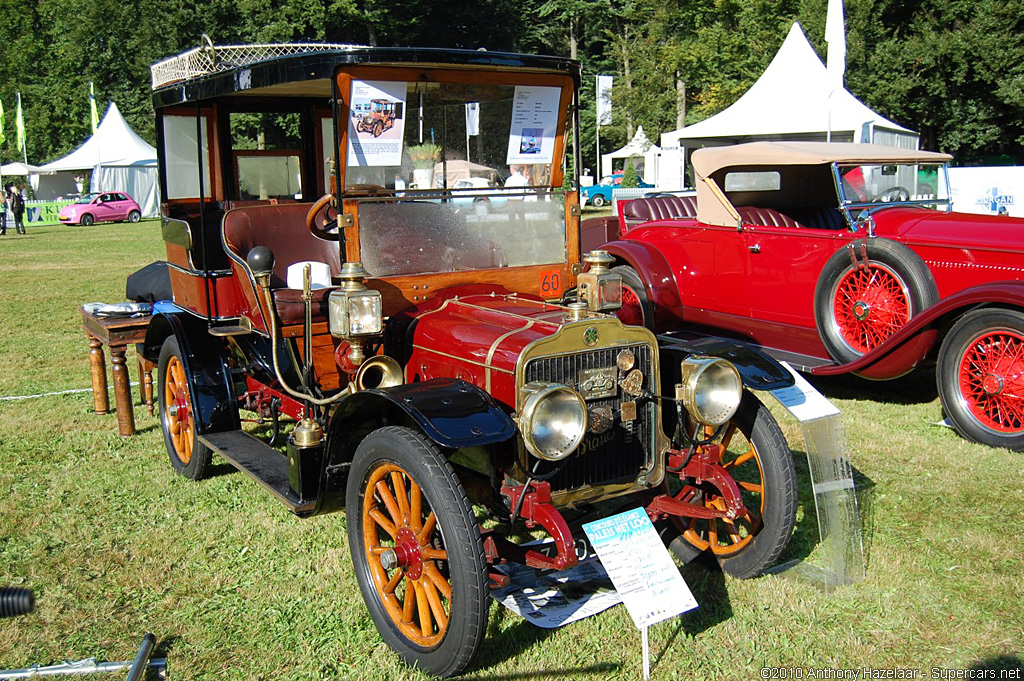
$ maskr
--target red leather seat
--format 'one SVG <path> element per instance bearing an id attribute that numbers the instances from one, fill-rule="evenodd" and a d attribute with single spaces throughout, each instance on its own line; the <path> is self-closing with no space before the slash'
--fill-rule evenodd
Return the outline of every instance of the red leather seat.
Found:
<path id="1" fill-rule="evenodd" d="M 802 227 L 802 225 L 792 218 L 773 209 L 747 206 L 736 207 L 742 223 L 746 225 L 761 226 Z"/>
<path id="2" fill-rule="evenodd" d="M 265 246 L 274 253 L 275 263 L 271 279 L 271 289 L 276 311 L 283 325 L 301 323 L 304 319 L 304 305 L 301 290 L 286 288 L 287 266 L 301 261 L 319 261 L 329 264 L 332 278 L 340 274 L 340 243 L 321 240 L 313 236 L 305 226 L 305 217 L 311 204 L 287 203 L 286 204 L 247 206 L 234 209 L 225 214 L 222 223 L 222 233 L 224 245 L 232 261 L 232 268 L 242 290 L 254 309 L 260 309 L 256 301 L 262 299 L 245 259 L 250 250 L 256 246 Z M 331 289 L 313 290 L 312 313 L 314 323 L 328 320 L 327 299 Z M 245 279 L 251 282 L 246 287 Z"/>
<path id="3" fill-rule="evenodd" d="M 659 196 L 633 199 L 625 203 L 623 207 L 623 215 L 627 226 L 632 226 L 655 220 L 681 219 L 692 218 L 696 216 L 697 204 L 695 196 Z"/>

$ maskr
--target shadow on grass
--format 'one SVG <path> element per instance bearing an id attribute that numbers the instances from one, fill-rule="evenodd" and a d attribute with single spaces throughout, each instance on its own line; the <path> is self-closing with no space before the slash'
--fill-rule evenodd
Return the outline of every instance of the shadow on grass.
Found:
<path id="1" fill-rule="evenodd" d="M 851 374 L 835 376 L 817 376 L 805 374 L 805 376 L 814 387 L 827 397 L 836 399 L 865 400 L 904 405 L 931 403 L 938 397 L 933 365 L 920 367 L 901 378 L 883 381 L 874 381 L 860 378 Z"/>
<path id="2" fill-rule="evenodd" d="M 1020 672 L 1024 671 L 1024 662 L 1018 657 L 1014 655 L 999 655 L 994 657 L 985 659 L 974 663 L 969 669 L 973 671 L 1009 671 Z M 1024 678 L 1023 674 L 1014 674 L 1005 676 L 988 675 L 984 678 Z M 979 675 L 974 678 L 983 678 Z"/>
<path id="3" fill-rule="evenodd" d="M 521 619 L 506 630 L 499 633 L 494 631 L 506 617 L 520 617 L 499 606 L 493 606 L 488 627 L 491 631 L 473 662 L 470 673 L 459 678 L 466 679 L 492 679 L 496 676 L 488 671 L 499 664 L 515 658 L 527 650 L 551 636 L 556 630 L 537 627 L 525 619 Z M 618 671 L 622 665 L 616 662 L 608 662 L 576 667 L 562 667 L 539 671 L 533 670 L 519 674 L 502 674 L 500 678 L 508 679 L 560 678 L 573 677 L 584 675 L 602 676 Z"/>

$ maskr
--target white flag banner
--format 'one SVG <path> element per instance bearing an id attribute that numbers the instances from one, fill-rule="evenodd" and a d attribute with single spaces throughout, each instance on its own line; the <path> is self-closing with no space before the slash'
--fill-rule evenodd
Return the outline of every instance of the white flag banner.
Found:
<path id="1" fill-rule="evenodd" d="M 842 0 L 828 0 L 825 33 L 825 39 L 827 43 L 827 71 L 833 83 L 838 87 L 842 88 L 845 69 L 846 47 L 843 4 Z"/>
<path id="2" fill-rule="evenodd" d="M 465 105 L 466 119 L 466 132 L 467 136 L 472 136 L 479 135 L 479 102 L 472 102 Z"/>
<path id="3" fill-rule="evenodd" d="M 598 125 L 607 125 L 612 123 L 612 103 L 611 98 L 612 94 L 613 76 L 602 76 L 597 76 L 596 107 L 597 119 Z"/>

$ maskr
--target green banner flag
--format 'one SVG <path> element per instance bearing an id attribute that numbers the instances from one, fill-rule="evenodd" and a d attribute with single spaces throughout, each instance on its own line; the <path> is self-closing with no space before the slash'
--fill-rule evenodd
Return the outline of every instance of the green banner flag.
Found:
<path id="1" fill-rule="evenodd" d="M 0 101 L 0 144 L 3 144 L 6 138 L 4 130 L 5 128 L 5 119 L 2 101 Z"/>
<path id="2" fill-rule="evenodd" d="M 19 152 L 24 152 L 25 148 L 25 133 L 21 99 L 20 93 L 18 93 L 16 116 L 16 138 L 17 148 Z"/>
<path id="3" fill-rule="evenodd" d="M 91 118 L 92 131 L 94 135 L 97 130 L 99 120 L 97 110 L 93 86 L 93 82 L 90 80 L 90 96 Z"/>

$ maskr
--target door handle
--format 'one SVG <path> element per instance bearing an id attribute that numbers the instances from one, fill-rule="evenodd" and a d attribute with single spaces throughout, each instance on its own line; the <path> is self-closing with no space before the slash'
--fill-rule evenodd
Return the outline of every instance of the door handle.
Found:
<path id="1" fill-rule="evenodd" d="M 761 252 L 761 248 L 760 244 L 754 244 L 748 246 L 748 250 L 752 253 L 759 253 Z"/>

